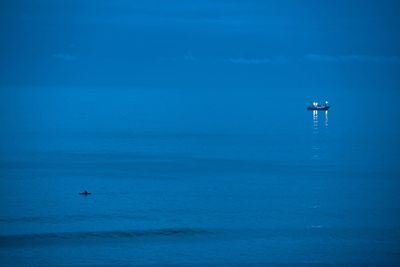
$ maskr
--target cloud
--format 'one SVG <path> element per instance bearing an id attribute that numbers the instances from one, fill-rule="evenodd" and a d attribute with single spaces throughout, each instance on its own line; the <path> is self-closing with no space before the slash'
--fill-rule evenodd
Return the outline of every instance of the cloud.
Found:
<path id="1" fill-rule="evenodd" d="M 381 56 L 359 55 L 335 55 L 313 54 L 307 54 L 309 55 L 305 55 L 305 59 L 311 61 L 316 62 L 320 62 L 343 63 L 365 63 L 369 62 L 384 63 L 400 63 L 400 58 L 397 56 Z"/>
<path id="2" fill-rule="evenodd" d="M 72 54 L 63 53 L 60 53 L 56 54 L 52 54 L 53 58 L 65 61 L 73 61 L 77 60 L 77 56 L 71 55 Z"/>
<path id="3" fill-rule="evenodd" d="M 253 58 L 248 58 L 240 57 L 236 58 L 232 57 L 226 58 L 197 58 L 189 51 L 182 56 L 184 57 L 164 57 L 159 59 L 162 61 L 175 61 L 173 62 L 182 61 L 188 61 L 211 62 L 228 63 L 235 64 L 250 65 L 279 64 L 285 64 L 289 62 L 288 58 L 283 56 L 275 57 Z"/>
<path id="4" fill-rule="evenodd" d="M 163 57 L 159 59 L 162 61 L 171 61 L 175 62 L 180 61 L 195 61 L 198 59 L 189 51 L 181 56 L 177 57 Z"/>
<path id="5" fill-rule="evenodd" d="M 184 60 L 189 61 L 194 61 L 196 60 L 196 56 L 195 58 L 191 52 L 187 52 L 184 56 Z"/>
<path id="6" fill-rule="evenodd" d="M 284 57 L 280 57 L 262 58 L 244 58 L 240 57 L 242 58 L 229 58 L 229 62 L 236 64 L 254 65 L 267 64 L 284 64 L 288 62 L 289 61 L 288 58 Z"/>

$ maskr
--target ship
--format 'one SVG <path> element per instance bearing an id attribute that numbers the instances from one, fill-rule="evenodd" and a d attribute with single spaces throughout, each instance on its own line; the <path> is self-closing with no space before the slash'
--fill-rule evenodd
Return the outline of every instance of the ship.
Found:
<path id="1" fill-rule="evenodd" d="M 330 106 L 326 100 L 324 104 L 323 104 L 316 102 L 312 102 L 312 104 L 306 108 L 308 109 L 306 110 L 315 110 L 319 111 L 317 110 L 325 111 L 329 110 Z"/>

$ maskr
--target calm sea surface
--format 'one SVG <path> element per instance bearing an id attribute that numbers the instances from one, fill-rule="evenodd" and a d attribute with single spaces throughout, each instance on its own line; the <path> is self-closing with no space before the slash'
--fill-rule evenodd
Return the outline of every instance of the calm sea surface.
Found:
<path id="1" fill-rule="evenodd" d="M 392 108 L 381 110 L 370 109 L 374 102 L 385 99 L 393 104 L 390 96 L 368 95 L 359 100 L 355 109 L 351 93 L 331 95 L 331 111 L 314 113 L 305 110 L 311 97 L 297 94 L 281 102 L 263 92 L 194 92 L 153 90 L 7 89 L 2 92 L 0 113 L 2 125 L 0 159 L 0 266 L 7 266 L 327 266 L 400 266 L 400 171 L 399 112 Z M 93 193 L 88 196 L 78 195 L 84 189 Z"/>

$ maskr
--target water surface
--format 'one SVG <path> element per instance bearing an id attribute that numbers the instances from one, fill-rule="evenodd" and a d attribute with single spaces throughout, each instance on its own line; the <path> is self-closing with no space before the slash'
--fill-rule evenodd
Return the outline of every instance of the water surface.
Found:
<path id="1" fill-rule="evenodd" d="M 305 109 L 310 97 L 295 94 L 285 99 L 288 104 L 283 107 L 278 93 L 272 96 L 260 91 L 205 91 L 188 93 L 182 90 L 102 89 L 19 88 L 2 90 L 1 111 L 2 131 L 0 173 L 0 264 L 6 266 L 162 266 L 397 266 L 400 260 L 399 128 L 395 125 L 399 115 L 393 110 L 372 110 L 368 108 L 378 95 L 365 96 L 357 109 L 349 110 L 350 95 L 331 94 L 331 111 L 313 113 Z M 85 189 L 93 194 L 87 197 L 77 194 Z"/>

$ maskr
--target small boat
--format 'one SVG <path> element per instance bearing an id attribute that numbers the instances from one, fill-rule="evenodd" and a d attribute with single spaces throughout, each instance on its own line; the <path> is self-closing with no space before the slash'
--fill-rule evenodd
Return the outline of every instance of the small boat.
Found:
<path id="1" fill-rule="evenodd" d="M 85 195 L 86 196 L 91 194 L 91 193 L 85 190 L 84 192 L 80 192 L 79 194 L 81 195 Z"/>
<path id="2" fill-rule="evenodd" d="M 316 111 L 320 110 L 325 111 L 329 110 L 330 106 L 326 100 L 324 104 L 317 103 L 319 102 L 313 102 L 309 107 L 308 105 L 307 110 L 318 110 Z"/>

